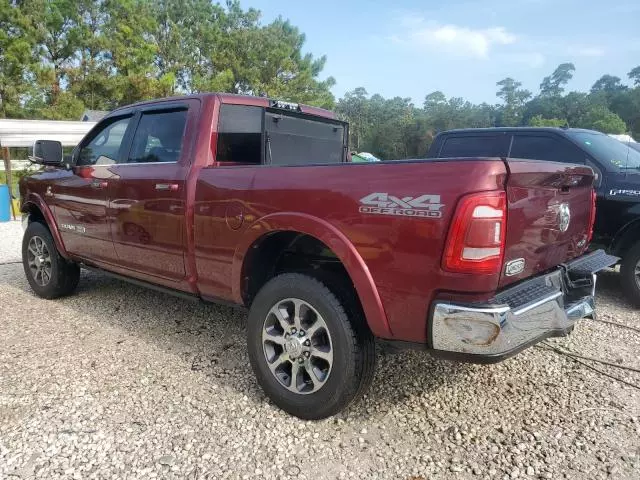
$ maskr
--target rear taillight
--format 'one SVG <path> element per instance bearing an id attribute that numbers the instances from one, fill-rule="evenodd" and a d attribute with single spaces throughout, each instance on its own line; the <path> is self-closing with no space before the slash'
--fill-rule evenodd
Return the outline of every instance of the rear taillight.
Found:
<path id="1" fill-rule="evenodd" d="M 596 214 L 596 198 L 597 198 L 595 190 L 591 190 L 591 204 L 590 217 L 588 233 L 587 238 L 587 243 L 589 243 L 592 239 L 594 231 L 594 226 Z"/>
<path id="2" fill-rule="evenodd" d="M 501 269 L 505 243 L 506 217 L 507 202 L 505 192 L 483 192 L 464 196 L 459 203 L 452 221 L 448 236 L 442 264 L 443 269 L 454 272 L 475 273 L 499 273 Z"/>

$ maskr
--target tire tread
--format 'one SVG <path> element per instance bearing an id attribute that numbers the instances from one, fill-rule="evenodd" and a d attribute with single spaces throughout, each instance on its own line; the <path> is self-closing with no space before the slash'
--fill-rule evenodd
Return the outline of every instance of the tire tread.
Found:
<path id="1" fill-rule="evenodd" d="M 374 375 L 376 356 L 374 338 L 364 323 L 364 318 L 360 316 L 354 308 L 355 303 L 342 300 L 344 293 L 335 288 L 338 294 L 328 287 L 325 282 L 315 277 L 300 273 L 283 273 L 270 280 L 258 293 L 252 306 L 261 304 L 264 296 L 268 296 L 272 290 L 286 291 L 292 288 L 298 288 L 313 289 L 314 293 L 322 296 L 335 312 L 345 334 L 347 343 L 354 363 L 345 367 L 345 380 L 332 397 L 333 402 L 328 402 L 314 409 L 286 405 L 283 399 L 270 395 L 276 404 L 290 413 L 304 419 L 315 420 L 331 416 L 339 412 L 364 393 L 370 385 Z M 255 375 L 260 376 L 260 371 L 254 366 Z M 265 389 L 263 379 L 258 378 Z M 250 313 L 250 321 L 258 321 L 253 319 Z M 252 364 L 257 360 L 252 358 Z M 251 346 L 251 337 L 248 342 Z"/>
<path id="2" fill-rule="evenodd" d="M 621 279 L 622 287 L 627 297 L 635 306 L 640 308 L 640 287 L 637 283 L 635 277 L 635 268 L 640 260 L 640 242 L 638 242 L 624 254 L 621 263 Z"/>
<path id="3" fill-rule="evenodd" d="M 48 299 L 53 299 L 69 295 L 74 292 L 78 284 L 80 275 L 80 268 L 75 262 L 71 262 L 62 257 L 56 248 L 55 243 L 48 227 L 40 222 L 35 221 L 30 223 L 25 232 L 23 240 L 22 252 L 23 258 L 23 267 L 29 283 L 32 289 L 38 296 Z M 53 262 L 55 262 L 55 275 L 46 286 L 43 287 L 36 284 L 33 279 L 26 263 L 26 251 L 29 239 L 34 235 L 38 235 L 46 241 Z"/>

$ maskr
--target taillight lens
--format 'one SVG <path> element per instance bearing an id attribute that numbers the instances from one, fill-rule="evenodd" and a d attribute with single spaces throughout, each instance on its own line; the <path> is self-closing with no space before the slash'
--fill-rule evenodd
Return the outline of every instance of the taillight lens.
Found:
<path id="1" fill-rule="evenodd" d="M 506 216 L 507 203 L 505 192 L 482 192 L 465 196 L 460 200 L 451 224 L 445 250 L 442 265 L 445 270 L 456 272 L 471 273 L 499 273 L 501 270 L 505 244 Z"/>
<path id="2" fill-rule="evenodd" d="M 597 196 L 595 190 L 591 190 L 591 204 L 590 217 L 589 228 L 587 238 L 587 243 L 589 243 L 592 239 L 594 231 L 594 227 L 596 214 L 596 202 Z"/>

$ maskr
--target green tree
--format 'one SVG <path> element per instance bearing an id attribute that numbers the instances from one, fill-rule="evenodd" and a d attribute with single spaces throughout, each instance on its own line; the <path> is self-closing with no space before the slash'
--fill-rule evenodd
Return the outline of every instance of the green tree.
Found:
<path id="1" fill-rule="evenodd" d="M 405 141 L 405 129 L 410 125 L 414 118 L 413 107 L 409 98 L 396 97 L 388 100 L 377 94 L 371 97 L 370 103 L 371 121 L 372 125 L 366 150 L 384 159 L 392 159 L 407 158 L 409 154 Z"/>
<path id="2" fill-rule="evenodd" d="M 594 83 L 591 89 L 591 93 L 595 93 L 602 92 L 609 94 L 620 92 L 626 90 L 628 87 L 622 84 L 619 77 L 606 74 L 601 77 Z"/>
<path id="3" fill-rule="evenodd" d="M 533 117 L 538 116 L 545 118 L 566 118 L 565 106 L 562 97 L 546 97 L 538 95 L 525 104 L 523 109 L 522 124 L 528 124 Z"/>
<path id="4" fill-rule="evenodd" d="M 564 88 L 573 77 L 573 72 L 575 72 L 575 67 L 573 63 L 561 63 L 551 75 L 544 78 L 540 86 L 540 96 L 549 97 L 561 96 L 564 91 Z"/>
<path id="5" fill-rule="evenodd" d="M 636 66 L 638 67 L 633 68 L 628 74 L 629 79 L 633 81 L 636 87 L 640 87 L 640 66 Z"/>
<path id="6" fill-rule="evenodd" d="M 23 116 L 24 112 L 21 106 L 21 100 L 30 90 L 29 84 L 30 68 L 36 64 L 33 54 L 34 42 L 29 22 L 20 8 L 8 0 L 0 0 L 0 118 L 7 117 L 18 117 Z"/>
<path id="7" fill-rule="evenodd" d="M 640 86 L 637 87 L 613 96 L 610 102 L 610 110 L 615 113 L 624 120 L 629 130 L 635 138 L 640 139 Z"/>
<path id="8" fill-rule="evenodd" d="M 591 107 L 595 103 L 594 98 L 583 92 L 571 92 L 566 95 L 558 99 L 561 111 L 561 116 L 558 118 L 563 118 L 567 120 L 567 124 L 572 127 L 577 127 L 580 123 Z M 606 107 L 606 103 L 602 105 Z"/>
<path id="9" fill-rule="evenodd" d="M 113 78 L 114 73 L 106 51 L 109 41 L 105 34 L 105 26 L 109 17 L 109 12 L 103 0 L 78 0 L 77 5 L 80 22 L 76 31 L 78 38 L 78 47 L 76 55 L 76 61 L 72 67 L 68 68 L 68 77 L 69 89 L 87 108 L 97 110 L 108 110 L 114 108 L 118 103 L 116 99 L 118 95 L 116 83 Z"/>
<path id="10" fill-rule="evenodd" d="M 504 104 L 501 113 L 501 124 L 507 126 L 515 126 L 520 124 L 522 117 L 524 105 L 531 96 L 531 92 L 525 89 L 521 89 L 522 84 L 509 77 L 499 81 L 496 85 L 500 88 L 496 95 L 503 100 Z"/>
<path id="11" fill-rule="evenodd" d="M 151 33 L 156 27 L 156 22 L 152 11 L 151 2 L 147 0 L 105 0 L 105 7 L 108 12 L 108 19 L 105 23 L 104 27 L 106 42 L 106 56 L 110 64 L 110 68 L 118 73 L 111 78 L 115 84 L 113 89 L 118 93 L 115 101 L 119 105 L 132 103 L 140 100 L 163 96 L 171 94 L 175 78 L 162 77 L 158 78 L 154 63 L 158 49 L 157 44 L 152 41 Z"/>
<path id="12" fill-rule="evenodd" d="M 424 110 L 428 112 L 436 111 L 440 107 L 446 105 L 447 101 L 446 96 L 440 91 L 434 91 L 426 96 L 423 105 Z"/>
<path id="13" fill-rule="evenodd" d="M 246 54 L 238 54 L 231 68 L 234 74 L 234 92 L 256 95 L 265 95 L 276 98 L 287 98 L 294 101 L 325 107 L 332 108 L 335 101 L 330 89 L 336 83 L 332 77 L 319 81 L 318 76 L 324 68 L 326 57 L 315 58 L 310 54 L 301 52 L 306 37 L 287 20 L 278 17 L 274 22 L 264 27 L 239 30 L 238 49 L 245 49 Z"/>
<path id="14" fill-rule="evenodd" d="M 425 116 L 426 123 L 434 133 L 454 128 L 475 127 L 487 127 L 495 125 L 497 113 L 494 107 L 486 104 L 474 105 L 461 98 L 454 97 L 448 100 L 442 92 L 436 91 L 427 95 L 423 104 L 423 112 Z"/>
<path id="15" fill-rule="evenodd" d="M 36 52 L 40 60 L 40 65 L 33 70 L 35 74 L 34 78 L 41 91 L 31 97 L 31 108 L 35 110 L 51 106 L 55 106 L 62 91 L 62 83 L 66 81 L 68 72 L 74 61 L 79 44 L 79 25 L 81 21 L 77 11 L 77 2 L 73 0 L 25 0 L 21 7 L 30 20 L 31 24 L 31 33 L 34 37 L 36 42 Z"/>
<path id="16" fill-rule="evenodd" d="M 626 133 L 627 127 L 624 121 L 617 115 L 604 106 L 598 105 L 588 110 L 578 126 L 599 131 L 604 133 L 619 134 Z"/>
<path id="17" fill-rule="evenodd" d="M 350 142 L 350 146 L 360 152 L 361 148 L 364 144 L 364 137 L 366 133 L 370 128 L 370 116 L 368 94 L 366 90 L 362 87 L 358 87 L 352 91 L 345 93 L 344 97 L 338 101 L 336 108 L 336 112 L 344 118 L 349 121 Z"/>
<path id="18" fill-rule="evenodd" d="M 544 118 L 540 115 L 536 115 L 530 119 L 528 125 L 535 127 L 562 127 L 568 124 L 567 123 L 566 120 L 562 119 L 554 118 L 549 118 L 551 119 Z"/>
<path id="19" fill-rule="evenodd" d="M 159 77 L 171 78 L 175 79 L 172 91 L 189 93 L 194 90 L 194 78 L 203 73 L 199 67 L 205 60 L 206 56 L 218 53 L 218 46 L 222 37 L 225 12 L 223 7 L 208 0 L 158 0 L 152 3 L 152 12 L 155 19 L 154 29 L 151 34 L 157 46 L 157 53 L 155 61 Z"/>

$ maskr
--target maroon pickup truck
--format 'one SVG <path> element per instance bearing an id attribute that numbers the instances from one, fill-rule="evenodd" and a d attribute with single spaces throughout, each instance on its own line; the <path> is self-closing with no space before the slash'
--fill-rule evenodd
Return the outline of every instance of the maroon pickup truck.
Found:
<path id="1" fill-rule="evenodd" d="M 94 269 L 154 289 L 197 300 L 229 302 L 249 308 L 247 339 L 250 362 L 262 387 L 278 406 L 300 418 L 319 419 L 336 413 L 368 388 L 374 374 L 376 338 L 458 360 L 489 363 L 501 360 L 545 338 L 568 333 L 578 319 L 594 315 L 595 272 L 617 261 L 600 250 L 585 256 L 594 218 L 593 171 L 588 167 L 536 161 L 477 158 L 350 163 L 348 152 L 348 125 L 326 110 L 266 99 L 222 94 L 207 94 L 146 102 L 118 109 L 97 124 L 66 159 L 58 142 L 37 141 L 31 159 L 44 167 L 20 183 L 25 229 L 22 253 L 25 273 L 34 292 L 45 299 L 71 294 L 78 283 L 80 268 Z"/>

